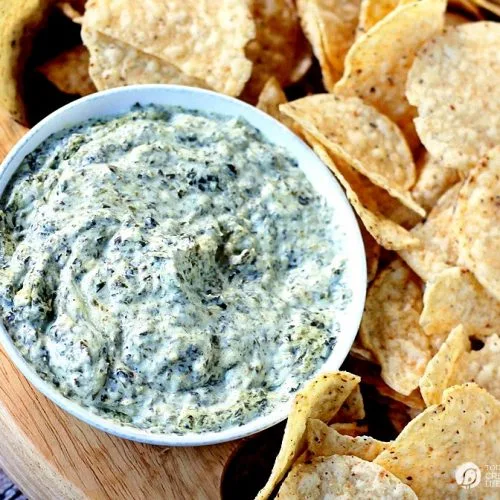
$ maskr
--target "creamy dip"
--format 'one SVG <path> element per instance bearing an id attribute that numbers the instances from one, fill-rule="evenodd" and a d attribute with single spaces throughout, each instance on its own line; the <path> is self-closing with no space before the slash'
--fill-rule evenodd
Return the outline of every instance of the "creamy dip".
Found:
<path id="1" fill-rule="evenodd" d="M 343 279 L 344 259 L 339 249 L 333 211 L 314 191 L 295 161 L 243 120 L 171 108 L 138 105 L 122 116 L 90 121 L 52 136 L 25 159 L 1 201 L 0 293 L 3 322 L 20 351 L 41 376 L 69 398 L 103 416 L 138 428 L 177 433 L 213 431 L 248 422 L 252 417 L 269 413 L 317 371 L 333 348 L 338 327 L 335 314 L 350 300 Z"/>

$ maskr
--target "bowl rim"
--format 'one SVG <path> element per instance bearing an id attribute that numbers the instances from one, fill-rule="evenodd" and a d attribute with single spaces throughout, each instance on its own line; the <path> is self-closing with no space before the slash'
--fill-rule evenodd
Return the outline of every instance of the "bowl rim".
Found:
<path id="1" fill-rule="evenodd" d="M 56 132 L 85 121 L 89 118 L 118 115 L 130 108 L 134 102 L 166 105 L 168 100 L 175 98 L 201 100 L 195 105 L 180 105 L 185 109 L 213 112 L 215 104 L 237 110 L 235 114 L 220 111 L 220 115 L 242 117 L 261 131 L 266 138 L 270 131 L 283 138 L 285 150 L 292 156 L 307 158 L 307 168 L 322 169 L 330 178 L 330 185 L 324 188 L 334 195 L 327 201 L 344 216 L 341 223 L 351 244 L 348 253 L 344 251 L 346 259 L 351 265 L 352 278 L 347 283 L 352 292 L 352 298 L 346 308 L 350 316 L 348 328 L 343 328 L 337 336 L 337 341 L 329 357 L 318 370 L 317 374 L 337 370 L 345 359 L 355 338 L 361 321 L 366 295 L 367 281 L 365 251 L 358 222 L 351 206 L 339 183 L 327 167 L 312 150 L 299 137 L 278 121 L 257 108 L 237 99 L 208 90 L 177 85 L 149 84 L 114 88 L 80 98 L 58 109 L 47 116 L 26 133 L 13 147 L 0 165 L 0 197 L 24 158 L 49 136 Z M 218 431 L 179 434 L 158 432 L 138 428 L 105 418 L 64 396 L 48 382 L 42 379 L 35 370 L 24 358 L 13 342 L 2 321 L 0 321 L 0 344 L 16 367 L 35 388 L 64 411 L 97 429 L 119 437 L 143 443 L 167 446 L 197 446 L 217 444 L 246 437 L 266 429 L 286 419 L 294 398 L 292 394 L 286 403 L 279 405 L 267 415 L 255 417 L 242 426 L 231 426 Z M 88 117 L 68 119 L 69 117 L 96 106 L 98 111 Z M 99 104 L 108 104 L 117 111 L 100 112 Z M 299 160 L 299 166 L 309 178 L 304 168 Z M 123 100 L 128 103 L 122 107 Z"/>

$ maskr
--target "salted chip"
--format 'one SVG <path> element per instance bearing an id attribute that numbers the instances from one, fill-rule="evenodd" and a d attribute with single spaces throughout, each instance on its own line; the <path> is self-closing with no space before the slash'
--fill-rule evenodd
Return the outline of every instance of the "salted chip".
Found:
<path id="1" fill-rule="evenodd" d="M 363 436 L 353 437 L 341 434 L 321 421 L 316 419 L 309 419 L 307 425 L 307 449 L 312 457 L 319 456 L 327 457 L 333 455 L 348 455 L 355 456 L 364 460 L 371 461 L 385 449 L 388 444 L 377 440 L 369 436 Z"/>
<path id="2" fill-rule="evenodd" d="M 39 67 L 38 70 L 42 74 L 61 91 L 69 94 L 85 96 L 96 92 L 96 88 L 89 75 L 89 54 L 87 49 L 82 44 L 63 53 Z"/>
<path id="3" fill-rule="evenodd" d="M 372 27 L 385 17 L 397 7 L 399 3 L 399 0 L 362 0 L 361 3 L 359 22 L 357 29 L 357 38 L 368 31 Z"/>
<path id="4" fill-rule="evenodd" d="M 343 423 L 347 423 L 366 418 L 363 399 L 359 385 L 352 390 L 352 391 L 344 402 L 341 407 L 330 422 Z"/>
<path id="5" fill-rule="evenodd" d="M 426 211 L 430 211 L 435 205 L 441 196 L 450 188 L 460 180 L 459 174 L 457 170 L 442 164 L 426 152 L 419 158 L 417 164 L 418 178 L 411 191 L 413 197 L 418 204 L 423 207 Z"/>
<path id="6" fill-rule="evenodd" d="M 386 190 L 394 197 L 417 213 L 425 216 L 425 211 L 415 203 L 408 191 L 415 181 L 415 167 L 411 153 L 401 132 L 392 122 L 373 107 L 366 104 L 360 99 L 353 97 L 340 97 L 330 94 L 317 94 L 300 99 L 281 106 L 280 110 L 293 119 L 332 154 L 335 160 L 342 159 L 378 186 Z"/>
<path id="7" fill-rule="evenodd" d="M 372 196 L 377 188 L 367 179 L 339 158 L 335 163 L 322 145 L 309 139 L 315 152 L 320 158 L 332 171 L 345 190 L 347 197 L 366 228 L 374 238 L 381 246 L 390 250 L 399 250 L 419 245 L 420 241 L 411 235 L 407 230 L 383 215 L 377 207 L 376 198 Z"/>
<path id="8" fill-rule="evenodd" d="M 267 499 L 298 457 L 302 454 L 306 446 L 306 425 L 309 418 L 318 419 L 325 422 L 332 420 L 350 394 L 360 382 L 360 377 L 346 372 L 339 371 L 320 375 L 306 385 L 297 395 L 288 418 L 281 447 L 273 467 L 271 475 L 266 484 L 257 495 L 257 500 Z"/>
<path id="9" fill-rule="evenodd" d="M 496 334 L 489 336 L 485 339 L 484 344 L 479 350 L 472 350 L 469 338 L 462 325 L 459 325 L 450 332 L 449 336 L 429 363 L 420 382 L 420 388 L 424 399 L 427 405 L 438 404 L 441 400 L 444 390 L 449 387 L 469 382 L 474 382 L 489 392 L 498 399 L 500 399 L 500 337 Z"/>
<path id="10" fill-rule="evenodd" d="M 279 105 L 288 102 L 287 98 L 276 78 L 272 77 L 266 83 L 259 96 L 257 104 L 257 108 L 265 112 L 292 129 L 293 127 L 293 121 L 279 110 Z"/>
<path id="11" fill-rule="evenodd" d="M 412 489 L 381 467 L 372 463 L 353 456 L 334 455 L 330 457 L 319 457 L 314 459 L 308 464 L 301 464 L 293 468 L 282 485 L 276 498 L 283 500 L 302 500 L 306 499 L 317 500 L 331 498 L 341 498 L 347 500 L 364 500 L 368 498 L 372 499 L 417 500 L 416 496 Z"/>
<path id="12" fill-rule="evenodd" d="M 471 272 L 458 267 L 454 267 L 443 271 L 432 281 L 427 283 L 424 295 L 424 305 L 420 319 L 420 323 L 426 334 L 431 336 L 449 333 L 457 325 L 461 324 L 470 335 L 483 339 L 492 334 L 497 332 L 500 324 L 500 303 L 489 294 L 479 283 Z"/>
<path id="13" fill-rule="evenodd" d="M 431 280 L 443 270 L 455 266 L 458 258 L 458 252 L 456 242 L 452 231 L 453 219 L 459 191 L 461 186 L 457 184 L 443 194 L 425 221 L 411 229 L 411 234 L 419 238 L 422 244 L 418 248 L 401 250 L 399 254 L 418 276 L 425 281 Z"/>
<path id="14" fill-rule="evenodd" d="M 163 60 L 140 51 L 127 44 L 85 27 L 82 30 L 82 37 L 86 46 L 90 48 L 90 56 L 89 73 L 92 80 L 98 90 L 102 90 L 121 86 L 134 84 L 163 83 L 176 84 L 204 88 L 206 82 L 186 75 L 177 68 Z"/>
<path id="15" fill-rule="evenodd" d="M 283 87 L 290 83 L 292 73 L 295 69 L 296 61 L 296 53 L 299 49 L 300 26 L 297 11 L 293 0 L 251 0 L 251 9 L 256 28 L 256 37 L 248 43 L 245 49 L 246 56 L 253 64 L 252 74 L 243 91 L 242 98 L 254 103 L 267 81 L 274 76 Z"/>
<path id="16" fill-rule="evenodd" d="M 500 72 L 500 24 L 492 22 L 476 22 L 466 24 L 453 28 L 447 28 L 443 34 L 431 40 L 419 52 L 409 74 L 406 92 L 409 102 L 418 108 L 418 117 L 414 120 L 418 134 L 429 153 L 444 165 L 463 170 L 470 169 L 493 147 L 500 142 L 500 126 L 498 118 L 500 114 L 500 86 L 497 79 Z"/>
<path id="17" fill-rule="evenodd" d="M 14 0 L 3 0 L 0 5 L 0 107 L 4 108 L 14 119 L 22 123 L 26 123 L 25 111 L 22 96 L 22 75 L 25 62 L 31 51 L 31 43 L 34 35 L 43 23 L 51 4 L 51 0 L 25 0 L 21 2 Z"/>
<path id="18" fill-rule="evenodd" d="M 485 159 L 479 162 L 477 166 L 469 172 L 464 184 L 460 191 L 454 216 L 454 229 L 458 244 L 458 251 L 459 263 L 465 266 L 472 271 L 478 280 L 496 299 L 500 301 L 500 153 L 500 145 L 489 152 Z M 498 115 L 496 120 L 500 122 Z"/>
<path id="19" fill-rule="evenodd" d="M 373 461 L 391 472 L 415 491 L 419 498 L 429 499 L 438 498 L 461 498 L 464 491 L 455 478 L 457 467 L 468 462 L 472 462 L 484 470 L 484 466 L 498 463 L 498 443 L 500 439 L 500 402 L 483 389 L 474 384 L 468 384 L 449 388 L 444 392 L 441 404 L 430 406 L 407 425 L 394 442 Z M 491 498 L 492 490 L 485 481 L 481 481 L 474 489 L 471 498 Z"/>
<path id="20" fill-rule="evenodd" d="M 335 86 L 335 92 L 344 95 L 361 97 L 366 103 L 373 105 L 401 127 L 412 147 L 417 143 L 412 121 L 415 115 L 415 110 L 408 102 L 405 96 L 405 88 L 408 72 L 419 49 L 427 40 L 441 31 L 444 21 L 444 12 L 446 8 L 446 0 L 421 0 L 400 5 L 379 22 L 363 36 L 357 39 L 346 56 L 344 76 Z"/>
<path id="21" fill-rule="evenodd" d="M 320 63 L 324 85 L 327 90 L 332 90 L 334 85 L 341 77 L 344 69 L 344 60 L 347 53 L 354 40 L 359 13 L 360 0 L 296 0 L 302 28 L 312 47 L 314 54 Z"/>
<path id="22" fill-rule="evenodd" d="M 176 68 L 186 76 L 204 82 L 204 86 L 229 95 L 239 95 L 252 73 L 252 62 L 245 56 L 245 47 L 257 35 L 248 0 L 221 0 L 217 2 L 202 2 L 195 0 L 171 0 L 163 2 L 138 2 L 131 0 L 88 0 L 84 17 L 84 26 L 129 46 L 134 49 L 163 61 Z M 92 59 L 94 55 L 94 45 L 88 45 Z"/>
<path id="23" fill-rule="evenodd" d="M 432 354 L 429 340 L 418 323 L 422 308 L 422 287 L 417 278 L 405 263 L 398 259 L 394 261 L 380 273 L 369 288 L 360 329 L 360 335 L 363 343 L 374 355 L 381 367 L 381 376 L 385 383 L 396 391 L 404 395 L 409 395 L 418 387 L 418 383 Z"/>
<path id="24" fill-rule="evenodd" d="M 458 325 L 450 333 L 448 337 L 435 355 L 428 364 L 419 384 L 422 395 L 427 406 L 440 403 L 445 389 L 450 386 L 455 384 L 450 383 L 453 377 L 453 372 L 460 356 L 470 348 L 470 343 L 467 334 L 462 325 Z"/>

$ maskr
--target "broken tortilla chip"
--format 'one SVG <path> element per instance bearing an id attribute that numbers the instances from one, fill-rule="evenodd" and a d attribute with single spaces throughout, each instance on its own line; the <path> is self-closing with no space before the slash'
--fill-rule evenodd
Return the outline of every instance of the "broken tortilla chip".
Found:
<path id="1" fill-rule="evenodd" d="M 454 224 L 453 228 L 457 239 L 459 263 L 472 271 L 477 279 L 491 295 L 500 301 L 500 155 L 500 145 L 489 152 L 487 156 L 473 169 L 469 173 L 459 193 L 456 210 L 453 217 Z"/>
<path id="2" fill-rule="evenodd" d="M 385 383 L 396 391 L 404 395 L 410 395 L 418 386 L 419 380 L 432 356 L 429 340 L 419 325 L 419 319 L 422 309 L 422 286 L 418 279 L 404 262 L 398 259 L 382 270 L 369 288 L 360 329 L 360 334 L 363 344 L 372 352 L 381 366 L 381 376 Z"/>
<path id="3" fill-rule="evenodd" d="M 430 154 L 444 165 L 458 169 L 467 170 L 471 168 L 492 148 L 500 142 L 500 128 L 497 123 L 500 112 L 500 87 L 497 80 L 500 73 L 500 24 L 493 22 L 475 22 L 445 29 L 443 34 L 432 39 L 420 50 L 409 73 L 406 94 L 410 103 L 417 107 L 419 116 L 415 120 L 416 129 L 421 140 Z"/>
<path id="4" fill-rule="evenodd" d="M 69 94 L 84 96 L 96 92 L 96 88 L 89 75 L 89 54 L 87 49 L 82 44 L 63 53 L 39 67 L 38 70 L 41 73 L 62 92 Z"/>
<path id="5" fill-rule="evenodd" d="M 498 462 L 498 443 L 500 439 L 500 402 L 483 389 L 474 384 L 467 384 L 450 388 L 444 392 L 441 404 L 430 406 L 408 424 L 394 442 L 373 461 L 392 473 L 415 491 L 419 498 L 460 498 L 464 489 L 456 482 L 455 475 L 457 467 L 471 461 L 480 468 Z M 487 498 L 491 490 L 483 481 L 474 489 L 473 498 Z"/>
<path id="6" fill-rule="evenodd" d="M 231 0 L 222 0 L 218 2 L 201 2 L 194 0 L 171 0 L 167 2 L 137 2 L 130 0 L 89 0 L 86 5 L 83 24 L 86 31 L 92 30 L 106 36 L 139 52 L 153 57 L 158 63 L 162 61 L 175 68 L 187 77 L 204 82 L 204 86 L 229 95 L 239 95 L 252 73 L 252 62 L 245 57 L 245 46 L 256 37 L 255 25 L 252 15 L 249 1 Z M 83 37 L 89 49 L 92 63 L 96 46 Z"/>
<path id="7" fill-rule="evenodd" d="M 398 124 L 403 131 L 412 148 L 418 144 L 413 125 L 415 110 L 408 102 L 405 96 L 405 88 L 408 73 L 418 50 L 427 40 L 441 31 L 444 21 L 444 12 L 446 8 L 446 0 L 423 0 L 401 4 L 362 36 L 358 38 L 349 51 L 345 60 L 345 70 L 342 79 L 336 84 L 334 89 L 337 94 L 359 97 Z"/>
<path id="8" fill-rule="evenodd" d="M 267 499 L 298 457 L 302 454 L 306 446 L 306 426 L 308 418 L 314 418 L 326 422 L 330 421 L 339 410 L 344 402 L 359 383 L 360 377 L 341 371 L 319 375 L 310 382 L 297 394 L 287 422 L 281 447 L 270 476 L 265 486 L 261 489 L 256 498 L 260 500 Z"/>
<path id="9" fill-rule="evenodd" d="M 393 500 L 416 500 L 417 497 L 410 487 L 405 485 L 401 481 L 378 465 L 353 456 L 334 455 L 330 457 L 318 457 L 306 464 L 300 464 L 293 468 L 282 485 L 276 498 L 283 500 L 321 499 L 332 498 L 343 498 L 360 499 L 364 498 Z"/>
<path id="10" fill-rule="evenodd" d="M 461 324 L 469 334 L 482 339 L 498 331 L 500 323 L 500 303 L 483 288 L 471 272 L 458 267 L 454 267 L 443 271 L 430 282 L 426 286 L 423 299 L 424 305 L 420 319 L 420 324 L 427 335 L 432 336 L 447 334 L 455 327 Z"/>

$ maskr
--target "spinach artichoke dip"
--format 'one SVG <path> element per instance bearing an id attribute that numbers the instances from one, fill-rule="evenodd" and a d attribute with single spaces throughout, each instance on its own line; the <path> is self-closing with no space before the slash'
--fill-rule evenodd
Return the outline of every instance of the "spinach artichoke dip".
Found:
<path id="1" fill-rule="evenodd" d="M 62 394 L 102 416 L 138 428 L 170 433 L 207 432 L 242 424 L 259 415 L 268 414 L 311 378 L 330 354 L 338 331 L 336 316 L 350 298 L 344 280 L 345 259 L 339 249 L 333 210 L 317 195 L 295 161 L 244 120 L 170 107 L 136 105 L 124 115 L 89 121 L 51 136 L 25 158 L 0 202 L 0 284 L 2 316 L 5 327 L 26 360 Z"/>

